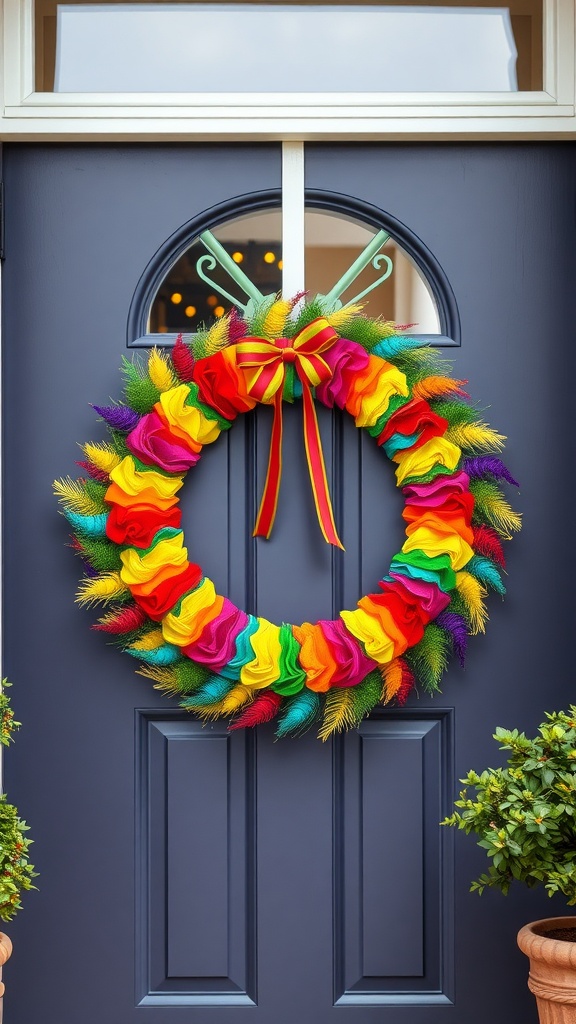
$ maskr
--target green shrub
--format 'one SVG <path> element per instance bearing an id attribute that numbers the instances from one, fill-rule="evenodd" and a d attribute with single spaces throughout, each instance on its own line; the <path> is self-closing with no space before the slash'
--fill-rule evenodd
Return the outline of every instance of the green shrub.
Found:
<path id="1" fill-rule="evenodd" d="M 571 705 L 568 712 L 549 713 L 534 739 L 527 738 L 525 734 L 498 728 L 494 736 L 502 750 L 511 751 L 506 767 L 485 769 L 481 774 L 471 771 L 461 782 L 475 790 L 475 798 L 468 797 L 468 789 L 464 789 L 455 803 L 456 811 L 441 823 L 478 835 L 478 842 L 492 862 L 487 872 L 471 884 L 471 891 L 483 892 L 486 887 L 496 887 L 507 893 L 514 878 L 532 887 L 542 884 L 549 895 L 560 892 L 567 898 L 568 905 L 576 905 L 576 706 Z"/>
<path id="2" fill-rule="evenodd" d="M 23 834 L 28 830 L 26 823 L 20 819 L 16 808 L 7 802 L 6 794 L 0 794 L 0 919 L 9 922 L 21 907 L 20 895 L 23 891 L 35 888 L 31 880 L 36 877 L 33 866 L 28 860 L 28 851 L 32 841 Z"/>
<path id="3" fill-rule="evenodd" d="M 25 836 L 29 826 L 19 818 L 16 807 L 7 802 L 6 794 L 0 793 L 0 920 L 10 921 L 21 907 L 20 895 L 23 891 L 35 888 L 31 880 L 37 875 L 27 855 L 32 841 Z M 7 691 L 11 684 L 5 678 L 0 695 L 0 744 L 7 746 L 12 742 L 14 730 L 20 727 L 20 723 L 15 721 Z"/>

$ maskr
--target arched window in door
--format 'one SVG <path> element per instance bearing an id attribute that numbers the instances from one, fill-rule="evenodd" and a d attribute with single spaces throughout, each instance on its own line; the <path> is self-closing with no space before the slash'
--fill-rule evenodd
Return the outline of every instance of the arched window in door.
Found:
<path id="1" fill-rule="evenodd" d="M 283 243 L 281 197 L 276 191 L 240 197 L 212 210 L 182 226 L 155 254 L 139 282 L 129 315 L 128 345 L 138 347 L 173 343 L 178 334 L 191 334 L 210 318 L 224 316 L 233 306 L 241 310 L 281 290 L 285 258 Z M 368 314 L 396 322 L 404 331 L 425 337 L 430 343 L 444 346 L 459 345 L 459 320 L 454 294 L 440 265 L 421 239 L 392 215 L 346 196 L 311 190 L 304 195 L 303 287 L 310 296 L 321 295 L 327 310 L 362 301 Z"/>

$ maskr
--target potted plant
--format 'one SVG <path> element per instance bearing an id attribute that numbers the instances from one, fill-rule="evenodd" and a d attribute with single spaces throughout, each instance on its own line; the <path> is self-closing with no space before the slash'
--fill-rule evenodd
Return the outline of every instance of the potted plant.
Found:
<path id="1" fill-rule="evenodd" d="M 32 880 L 36 876 L 28 855 L 32 840 L 26 837 L 28 826 L 20 819 L 16 807 L 8 802 L 6 795 L 3 791 L 0 795 L 0 920 L 9 922 L 21 907 L 21 893 L 34 887 Z M 0 695 L 0 745 L 7 746 L 12 742 L 14 730 L 20 727 L 20 723 L 15 721 L 7 690 L 11 684 L 4 678 Z M 10 938 L 0 931 L 0 1020 L 1 1018 L 1 1003 L 5 985 L 1 982 L 2 967 L 11 955 L 12 945 Z"/>
<path id="2" fill-rule="evenodd" d="M 517 730 L 497 729 L 494 736 L 502 749 L 510 752 L 505 768 L 487 768 L 482 774 L 472 771 L 461 781 L 476 792 L 472 798 L 464 788 L 455 804 L 457 810 L 442 823 L 476 834 L 491 863 L 487 871 L 471 884 L 471 890 L 481 893 L 489 886 L 507 893 L 514 879 L 531 887 L 543 886 L 550 896 L 561 892 L 569 906 L 576 905 L 576 706 L 572 705 L 568 711 L 548 714 L 533 740 Z M 526 925 L 519 931 L 518 944 L 530 959 L 529 987 L 536 997 L 541 1024 L 576 1024 L 576 921 L 576 916 L 547 919 Z"/>

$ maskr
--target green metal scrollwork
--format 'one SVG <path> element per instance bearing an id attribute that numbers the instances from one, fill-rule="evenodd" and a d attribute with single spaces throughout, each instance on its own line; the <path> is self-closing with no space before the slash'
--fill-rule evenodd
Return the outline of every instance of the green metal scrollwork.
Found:
<path id="1" fill-rule="evenodd" d="M 347 302 L 346 305 L 350 305 L 360 300 L 389 278 L 393 270 L 393 261 L 387 254 L 378 254 L 372 260 L 372 265 L 377 271 L 385 262 L 388 270 L 361 292 Z"/>

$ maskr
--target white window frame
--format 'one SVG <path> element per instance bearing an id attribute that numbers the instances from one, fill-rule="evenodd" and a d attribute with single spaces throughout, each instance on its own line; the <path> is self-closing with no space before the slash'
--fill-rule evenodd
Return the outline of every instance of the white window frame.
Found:
<path id="1" fill-rule="evenodd" d="M 151 93 L 130 94 L 90 93 L 40 93 L 34 91 L 34 0 L 2 0 L 2 62 L 0 138 L 16 140 L 101 140 L 127 138 L 138 140 L 258 140 L 299 139 L 310 140 L 431 139 L 438 137 L 485 139 L 501 137 L 563 139 L 576 135 L 576 45 L 574 0 L 544 0 L 544 90 L 535 92 L 493 93 L 269 94 L 214 93 L 196 94 Z"/>

